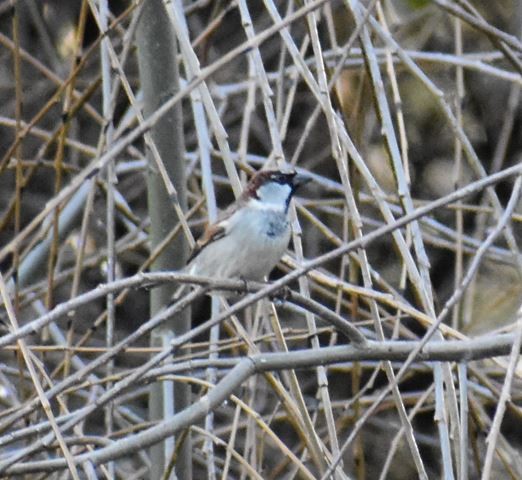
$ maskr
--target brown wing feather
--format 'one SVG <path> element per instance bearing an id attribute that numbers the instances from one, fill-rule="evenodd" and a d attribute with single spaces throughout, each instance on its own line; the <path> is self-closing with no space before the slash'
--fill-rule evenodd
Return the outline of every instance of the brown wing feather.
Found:
<path id="1" fill-rule="evenodd" d="M 220 222 L 207 226 L 202 236 L 197 240 L 196 244 L 189 257 L 187 264 L 191 262 L 204 248 L 213 242 L 221 238 L 225 235 L 226 230 L 224 224 Z"/>

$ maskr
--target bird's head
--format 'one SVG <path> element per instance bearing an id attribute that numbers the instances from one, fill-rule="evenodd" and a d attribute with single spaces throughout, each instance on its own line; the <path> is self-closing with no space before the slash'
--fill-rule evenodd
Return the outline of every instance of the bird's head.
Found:
<path id="1" fill-rule="evenodd" d="M 247 186 L 244 195 L 251 205 L 266 208 L 280 209 L 286 212 L 288 208 L 291 198 L 298 188 L 311 180 L 310 178 L 292 171 L 272 170 L 263 170 L 254 175 Z"/>

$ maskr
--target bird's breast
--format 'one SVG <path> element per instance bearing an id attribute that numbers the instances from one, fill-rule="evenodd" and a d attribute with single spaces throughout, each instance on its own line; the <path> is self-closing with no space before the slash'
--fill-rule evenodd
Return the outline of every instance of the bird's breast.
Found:
<path id="1" fill-rule="evenodd" d="M 266 209 L 266 211 L 245 212 L 245 217 L 237 223 L 230 233 L 236 238 L 241 246 L 235 253 L 236 267 L 239 271 L 239 276 L 248 279 L 261 279 L 268 274 L 283 255 L 289 243 L 291 231 L 289 223 L 285 213 Z"/>
<path id="2" fill-rule="evenodd" d="M 285 243 L 285 248 L 288 243 L 290 234 L 290 225 L 285 213 L 282 211 L 268 209 L 266 210 L 258 210 L 250 212 L 245 212 L 245 220 L 240 227 L 245 229 L 246 238 L 253 238 L 261 242 L 276 243 L 280 242 Z"/>
<path id="3" fill-rule="evenodd" d="M 267 276 L 283 255 L 289 243 L 291 231 L 289 222 L 283 210 L 265 209 L 250 209 L 246 208 L 235 213 L 227 223 L 227 230 L 224 236 L 206 246 L 196 258 L 193 267 L 192 273 L 220 278 L 243 278 L 247 280 L 262 280 Z"/>
<path id="4" fill-rule="evenodd" d="M 267 237 L 271 239 L 275 239 L 279 237 L 283 237 L 287 233 L 289 225 L 288 226 L 288 221 L 279 219 L 270 219 L 267 223 L 264 233 Z"/>

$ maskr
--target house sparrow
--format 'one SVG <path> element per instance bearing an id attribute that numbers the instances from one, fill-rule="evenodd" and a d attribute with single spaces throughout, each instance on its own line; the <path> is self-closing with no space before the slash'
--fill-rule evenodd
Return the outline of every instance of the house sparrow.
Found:
<path id="1" fill-rule="evenodd" d="M 289 243 L 291 232 L 288 211 L 290 201 L 296 190 L 311 179 L 295 173 L 276 170 L 259 171 L 251 180 L 240 197 L 221 214 L 216 222 L 208 226 L 196 245 L 188 261 L 187 270 L 190 274 L 225 279 L 240 278 L 244 280 L 261 281 L 267 276 L 283 255 Z"/>

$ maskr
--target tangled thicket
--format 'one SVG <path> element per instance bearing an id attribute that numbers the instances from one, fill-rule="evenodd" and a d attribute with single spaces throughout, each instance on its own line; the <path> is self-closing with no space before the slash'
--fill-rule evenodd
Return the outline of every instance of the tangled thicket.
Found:
<path id="1" fill-rule="evenodd" d="M 75 478 L 168 478 L 174 470 L 179 478 L 522 478 L 520 451 L 521 387 L 518 357 L 522 335 L 522 259 L 520 245 L 522 30 L 522 2 L 474 0 L 216 1 L 4 1 L 0 3 L 0 258 L 1 264 L 0 477 L 37 473 L 61 479 L 64 469 Z M 293 233 L 290 249 L 265 285 L 222 282 L 237 294 L 229 298 L 204 295 L 216 283 L 202 278 L 180 292 L 192 280 L 178 271 L 205 220 L 233 200 L 254 170 L 290 164 L 314 178 L 291 207 Z M 151 405 L 160 398 L 160 419 Z"/>

